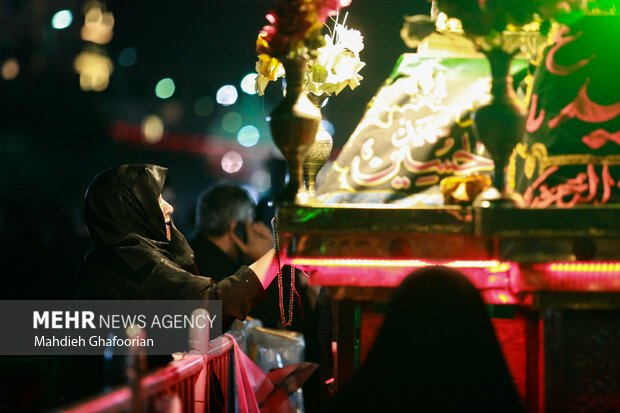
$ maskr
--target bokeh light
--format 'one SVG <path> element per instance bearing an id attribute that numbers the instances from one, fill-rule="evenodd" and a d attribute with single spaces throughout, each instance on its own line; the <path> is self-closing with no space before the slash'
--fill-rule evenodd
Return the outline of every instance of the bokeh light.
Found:
<path id="1" fill-rule="evenodd" d="M 102 45 L 108 43 L 113 36 L 114 17 L 112 13 L 105 10 L 104 6 L 100 2 L 93 2 L 87 3 L 84 21 L 84 25 L 81 30 L 81 36 L 83 40 Z"/>
<path id="2" fill-rule="evenodd" d="M 178 122 L 183 118 L 184 112 L 183 105 L 179 102 L 175 100 L 170 100 L 172 101 L 168 101 L 161 106 L 161 115 L 166 124 L 174 124 Z"/>
<path id="3" fill-rule="evenodd" d="M 258 170 L 251 175 L 250 181 L 251 185 L 259 192 L 264 192 L 268 191 L 271 187 L 271 176 L 267 171 L 263 170 Z"/>
<path id="4" fill-rule="evenodd" d="M 175 90 L 175 86 L 174 81 L 170 78 L 161 79 L 156 85 L 155 90 L 156 96 L 161 99 L 165 99 L 169 98 L 174 94 Z"/>
<path id="5" fill-rule="evenodd" d="M 239 130 L 237 134 L 237 140 L 242 146 L 247 147 L 251 147 L 257 144 L 260 138 L 260 133 L 257 127 L 253 125 L 246 125 Z"/>
<path id="6" fill-rule="evenodd" d="M 118 59 L 120 65 L 126 67 L 127 67 L 131 66 L 135 64 L 137 59 L 137 52 L 135 48 L 133 47 L 127 47 L 120 52 Z"/>
<path id="7" fill-rule="evenodd" d="M 214 103 L 212 98 L 208 96 L 202 96 L 195 101 L 194 106 L 194 112 L 199 116 L 205 117 L 209 115 L 213 112 L 214 107 Z"/>
<path id="8" fill-rule="evenodd" d="M 82 51 L 76 58 L 74 62 L 74 68 L 80 75 L 80 88 L 84 91 L 93 91 L 100 92 L 106 89 L 109 83 L 110 76 L 113 71 L 113 65 L 111 60 L 106 56 L 94 52 Z"/>
<path id="9" fill-rule="evenodd" d="M 1 75 L 4 80 L 11 80 L 15 79 L 18 75 L 20 69 L 18 61 L 14 58 L 8 58 L 3 64 L 1 70 Z"/>
<path id="10" fill-rule="evenodd" d="M 142 131 L 146 142 L 152 144 L 159 142 L 163 138 L 164 126 L 163 120 L 159 116 L 155 115 L 148 115 L 143 119 L 142 126 Z"/>
<path id="11" fill-rule="evenodd" d="M 234 173 L 238 172 L 241 168 L 243 164 L 243 160 L 241 156 L 238 152 L 233 151 L 229 151 L 222 157 L 221 164 L 223 170 L 228 173 Z"/>
<path id="12" fill-rule="evenodd" d="M 241 84 L 241 88 L 246 94 L 253 95 L 257 94 L 256 87 L 256 83 L 257 73 L 251 73 L 249 74 L 248 74 L 242 79 Z"/>
<path id="13" fill-rule="evenodd" d="M 70 26 L 73 20 L 72 14 L 70 10 L 61 10 L 54 14 L 51 21 L 51 24 L 54 29 L 64 29 Z"/>
<path id="14" fill-rule="evenodd" d="M 236 88 L 232 85 L 225 85 L 218 90 L 216 94 L 216 100 L 218 104 L 225 106 L 229 106 L 233 104 L 237 101 L 238 97 L 238 93 Z"/>
<path id="15" fill-rule="evenodd" d="M 237 131 L 243 125 L 243 120 L 240 114 L 236 112 L 231 112 L 224 115 L 221 122 L 223 129 L 228 132 L 233 133 Z"/>

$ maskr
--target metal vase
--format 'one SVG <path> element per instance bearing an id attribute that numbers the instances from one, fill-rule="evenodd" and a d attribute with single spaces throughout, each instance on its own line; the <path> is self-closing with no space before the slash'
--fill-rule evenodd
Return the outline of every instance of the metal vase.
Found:
<path id="1" fill-rule="evenodd" d="M 295 203 L 300 189 L 303 185 L 303 162 L 309 150 L 315 139 L 321 120 L 320 110 L 311 102 L 304 91 L 304 73 L 307 61 L 302 59 L 283 59 L 282 63 L 286 73 L 286 96 L 271 112 L 269 122 L 272 136 L 275 144 L 288 162 L 288 171 L 289 179 L 283 191 L 278 195 L 277 202 L 282 204 Z"/>
<path id="2" fill-rule="evenodd" d="M 485 146 L 491 155 L 495 165 L 495 176 L 493 180 L 493 185 L 499 192 L 504 200 L 507 196 L 505 191 L 506 183 L 505 170 L 514 147 L 522 139 L 525 129 L 526 116 L 525 109 L 514 93 L 513 86 L 513 79 L 509 71 L 513 55 L 500 48 L 495 48 L 485 52 L 490 65 L 492 79 L 491 98 L 490 103 L 477 109 L 473 114 L 473 128 L 478 138 Z"/>
<path id="3" fill-rule="evenodd" d="M 316 178 L 319 171 L 329 159 L 333 145 L 333 139 L 327 130 L 320 124 L 318 131 L 305 159 L 303 163 L 304 186 L 310 196 L 316 195 Z M 319 96 L 311 94 L 308 98 L 320 109 L 323 103 L 328 96 L 326 94 Z"/>

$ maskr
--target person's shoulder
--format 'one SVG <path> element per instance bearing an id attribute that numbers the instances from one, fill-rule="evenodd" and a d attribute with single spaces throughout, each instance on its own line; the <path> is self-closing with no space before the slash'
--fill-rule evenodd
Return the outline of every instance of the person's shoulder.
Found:
<path id="1" fill-rule="evenodd" d="M 132 271 L 138 271 L 143 268 L 147 267 L 151 267 L 155 264 L 162 261 L 174 261 L 173 257 L 164 247 L 163 242 L 157 241 L 132 233 L 115 243 L 107 245 L 106 249 L 112 255 L 117 257 L 132 269 Z"/>

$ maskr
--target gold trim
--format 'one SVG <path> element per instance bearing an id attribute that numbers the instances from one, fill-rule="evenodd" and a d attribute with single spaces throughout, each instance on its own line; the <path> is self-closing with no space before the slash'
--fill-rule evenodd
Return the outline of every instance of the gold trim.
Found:
<path id="1" fill-rule="evenodd" d="M 620 165 L 620 155 L 599 156 L 590 154 L 571 154 L 567 155 L 563 155 L 553 156 L 545 158 L 542 164 L 544 170 L 545 169 L 551 166 L 580 165 L 585 165 L 589 164 L 598 165 Z"/>

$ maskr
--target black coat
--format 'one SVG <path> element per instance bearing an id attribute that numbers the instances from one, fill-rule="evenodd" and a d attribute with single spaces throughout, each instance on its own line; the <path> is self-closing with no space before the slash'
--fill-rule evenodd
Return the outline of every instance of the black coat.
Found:
<path id="1" fill-rule="evenodd" d="M 195 254 L 195 261 L 197 266 L 198 274 L 211 278 L 217 281 L 221 280 L 227 275 L 237 270 L 242 265 L 242 261 L 229 256 L 210 240 L 207 236 L 200 232 L 195 232 L 188 240 Z"/>
<path id="2" fill-rule="evenodd" d="M 78 299 L 119 299 L 222 300 L 223 329 L 227 329 L 235 318 L 244 319 L 254 304 L 265 296 L 264 288 L 252 270 L 244 266 L 240 267 L 236 273 L 216 283 L 211 279 L 193 274 L 194 266 L 194 254 L 183 235 L 171 224 L 171 241 L 167 240 L 163 213 L 158 202 L 168 169 L 154 165 L 125 165 L 101 172 L 89 186 L 84 202 L 84 215 L 95 248 L 85 257 L 78 271 Z"/>

